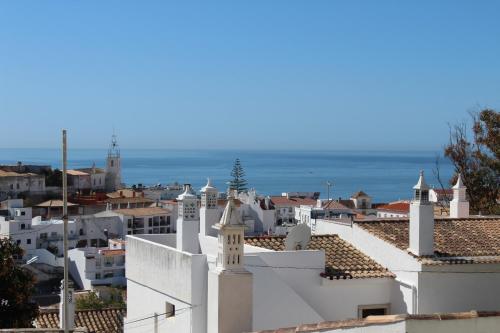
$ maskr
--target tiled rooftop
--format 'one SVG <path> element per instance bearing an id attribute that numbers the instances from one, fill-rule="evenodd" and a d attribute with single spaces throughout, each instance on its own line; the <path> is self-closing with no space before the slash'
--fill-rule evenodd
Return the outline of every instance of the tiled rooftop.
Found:
<path id="1" fill-rule="evenodd" d="M 117 198 L 109 198 L 105 201 L 112 204 L 119 204 L 138 203 L 150 203 L 154 202 L 154 201 L 148 198 L 142 197 L 119 197 Z"/>
<path id="2" fill-rule="evenodd" d="M 384 205 L 377 207 L 377 210 L 390 212 L 394 212 L 407 214 L 409 211 L 410 204 L 407 202 L 398 202 L 396 203 L 392 203 Z"/>
<path id="3" fill-rule="evenodd" d="M 359 191 L 357 192 L 350 197 L 352 198 L 367 197 L 369 197 L 366 193 L 362 191 Z"/>
<path id="4" fill-rule="evenodd" d="M 311 198 L 291 197 L 287 198 L 286 196 L 273 196 L 270 198 L 273 205 L 278 206 L 298 206 L 303 205 L 316 206 L 317 201 Z"/>
<path id="5" fill-rule="evenodd" d="M 57 200 L 50 200 L 37 204 L 36 207 L 63 207 L 63 200 L 61 200 L 55 199 Z M 67 205 L 70 206 L 77 206 L 77 204 L 72 203 L 68 202 Z"/>
<path id="6" fill-rule="evenodd" d="M 111 309 L 93 310 L 81 310 L 75 312 L 75 327 L 86 327 L 89 333 L 118 333 L 123 331 L 123 318 L 126 314 L 126 310 L 122 308 L 109 308 Z M 59 318 L 58 309 L 54 310 L 41 310 L 35 322 L 37 328 L 59 328 Z"/>
<path id="7" fill-rule="evenodd" d="M 100 252 L 105 256 L 114 256 L 125 255 L 125 250 L 123 249 L 104 249 Z"/>
<path id="8" fill-rule="evenodd" d="M 170 214 L 171 212 L 170 210 L 158 207 L 145 207 L 143 208 L 131 208 L 114 210 L 114 212 L 124 215 L 133 216 L 153 216 Z"/>
<path id="9" fill-rule="evenodd" d="M 329 200 L 327 201 L 323 201 L 322 204 L 322 208 L 327 209 L 333 209 L 344 210 L 348 210 L 349 208 L 337 201 L 333 200 Z"/>
<path id="10" fill-rule="evenodd" d="M 254 332 L 255 333 L 309 333 L 330 332 L 333 330 L 337 330 L 340 332 L 358 327 L 363 327 L 373 325 L 381 325 L 410 320 L 435 320 L 439 321 L 446 320 L 462 320 L 489 317 L 500 317 L 500 312 L 498 311 L 489 312 L 483 311 L 471 311 L 469 312 L 432 314 L 428 315 L 424 314 L 418 315 L 407 315 L 403 314 L 399 315 L 369 316 L 363 319 L 352 319 L 337 321 L 330 321 L 311 324 L 304 324 L 294 327 L 282 328 L 274 330 L 269 330 Z"/>
<path id="11" fill-rule="evenodd" d="M 36 174 L 32 173 L 20 173 L 11 171 L 7 171 L 3 170 L 0 169 L 0 177 L 22 177 L 33 176 L 37 176 Z"/>
<path id="12" fill-rule="evenodd" d="M 325 271 L 327 276 L 332 276 L 335 278 L 370 278 L 395 277 L 392 273 L 382 266 L 347 242 L 343 240 L 337 235 L 316 235 L 311 237 L 311 240 L 307 248 L 309 250 L 324 250 L 326 263 Z M 262 236 L 260 237 L 248 237 L 244 239 L 246 244 L 277 251 L 283 251 L 285 248 L 284 244 L 285 236 Z"/>
<path id="13" fill-rule="evenodd" d="M 475 257 L 472 262 L 483 262 L 500 261 L 500 218 L 474 218 L 453 219 L 449 218 L 439 219 L 435 219 L 434 236 L 434 242 L 435 256 L 439 258 L 460 257 Z M 406 251 L 409 245 L 409 219 L 399 219 L 397 220 L 386 220 L 354 221 L 358 226 L 402 250 Z"/>

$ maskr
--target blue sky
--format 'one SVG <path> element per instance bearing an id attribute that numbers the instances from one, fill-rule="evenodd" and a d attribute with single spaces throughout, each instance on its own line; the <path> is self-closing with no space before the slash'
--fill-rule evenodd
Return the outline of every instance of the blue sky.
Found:
<path id="1" fill-rule="evenodd" d="M 449 124 L 467 119 L 467 111 L 486 106 L 500 109 L 500 1 L 269 1 L 108 1 L 0 1 L 0 115 L 3 123 L 0 147 L 56 147 L 60 142 L 60 128 L 68 128 L 70 145 L 75 148 L 106 148 L 114 127 L 123 148 L 184 148 L 413 150 L 440 149 L 447 141 Z"/>

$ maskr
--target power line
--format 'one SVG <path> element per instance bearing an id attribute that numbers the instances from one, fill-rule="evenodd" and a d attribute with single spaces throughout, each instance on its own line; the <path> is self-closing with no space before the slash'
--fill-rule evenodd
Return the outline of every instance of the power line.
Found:
<path id="1" fill-rule="evenodd" d="M 124 325 L 128 325 L 134 323 L 142 321 L 149 319 L 151 319 L 156 317 L 165 315 L 178 314 L 186 310 L 193 308 L 194 307 L 188 307 L 186 308 L 178 309 L 174 311 L 170 311 L 158 314 L 155 314 L 151 316 L 145 317 L 140 318 L 135 320 L 124 323 Z M 140 327 L 139 325 L 138 327 Z"/>

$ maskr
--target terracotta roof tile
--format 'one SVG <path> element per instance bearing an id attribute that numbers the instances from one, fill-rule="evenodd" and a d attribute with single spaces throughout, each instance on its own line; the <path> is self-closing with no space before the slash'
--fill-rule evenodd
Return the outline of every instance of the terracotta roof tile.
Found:
<path id="1" fill-rule="evenodd" d="M 286 196 L 273 196 L 271 197 L 270 197 L 272 204 L 276 206 L 297 206 L 304 205 L 315 206 L 317 202 L 317 201 L 311 198 L 291 197 L 287 198 Z"/>
<path id="2" fill-rule="evenodd" d="M 313 235 L 307 249 L 310 250 L 321 250 L 325 251 L 325 277 L 344 278 L 364 278 L 395 277 L 392 273 L 382 266 L 347 242 L 342 239 L 337 235 Z M 284 244 L 285 236 L 263 236 L 259 237 L 249 237 L 245 238 L 245 243 L 251 245 L 277 251 L 283 251 L 285 248 Z"/>
<path id="3" fill-rule="evenodd" d="M 269 330 L 254 332 L 255 333 L 304 333 L 331 332 L 338 329 L 340 333 L 347 329 L 368 326 L 376 324 L 379 325 L 411 320 L 456 320 L 473 319 L 483 317 L 500 317 L 500 311 L 469 311 L 471 312 L 451 313 L 439 313 L 427 315 L 426 314 L 420 315 L 395 315 L 373 316 L 369 316 L 363 319 L 350 319 L 338 321 L 328 321 L 311 324 L 303 324 L 295 327 L 281 328 L 274 330 Z"/>
<path id="4" fill-rule="evenodd" d="M 0 169 L 0 177 L 21 177 L 34 176 L 38 176 L 42 177 L 43 176 L 39 175 L 32 173 L 20 173 L 11 171 L 7 171 L 3 170 Z"/>
<path id="5" fill-rule="evenodd" d="M 112 211 L 123 215 L 136 216 L 147 216 L 164 215 L 169 214 L 172 212 L 170 210 L 158 207 L 146 207 L 142 208 L 131 208 L 114 210 Z"/>
<path id="6" fill-rule="evenodd" d="M 36 207 L 63 207 L 63 200 L 61 200 L 55 199 L 57 200 L 50 200 L 37 204 Z M 72 203 L 68 202 L 67 205 L 70 206 L 77 206 L 77 204 Z"/>
<path id="7" fill-rule="evenodd" d="M 126 313 L 126 309 L 122 308 L 108 308 L 110 309 L 94 310 L 80 310 L 75 312 L 75 327 L 86 327 L 89 333 L 118 333 L 123 331 L 123 318 Z M 42 310 L 36 319 L 35 322 L 37 328 L 59 328 L 59 317 L 58 310 Z"/>
<path id="8" fill-rule="evenodd" d="M 410 204 L 407 202 L 399 202 L 395 203 L 392 203 L 377 207 L 377 210 L 392 212 L 405 213 L 406 215 L 409 211 Z"/>
<path id="9" fill-rule="evenodd" d="M 100 252 L 105 256 L 112 256 L 125 255 L 125 250 L 123 249 L 105 249 Z"/>
<path id="10" fill-rule="evenodd" d="M 76 170 L 70 169 L 71 170 L 67 170 L 67 174 L 71 176 L 89 176 L 89 174 L 80 170 Z"/>
<path id="11" fill-rule="evenodd" d="M 357 192 L 350 197 L 352 198 L 365 197 L 369 197 L 366 193 L 362 191 L 359 191 Z"/>
<path id="12" fill-rule="evenodd" d="M 459 219 L 447 218 L 435 219 L 434 236 L 434 244 L 435 254 L 434 259 L 441 258 L 441 261 L 454 263 L 454 260 L 443 260 L 452 257 L 476 257 L 469 261 L 464 261 L 463 263 L 495 262 L 500 261 L 500 217 L 490 218 L 475 218 L 471 217 Z M 384 220 L 354 221 L 358 226 L 402 250 L 406 251 L 409 245 L 409 219 L 400 219 L 398 220 Z M 432 259 L 426 259 L 425 263 L 431 264 Z"/>
<path id="13" fill-rule="evenodd" d="M 117 198 L 109 198 L 105 201 L 112 204 L 119 204 L 138 203 L 150 203 L 154 202 L 153 200 L 148 198 L 142 197 L 119 197 Z"/>
<path id="14" fill-rule="evenodd" d="M 348 210 L 349 208 L 344 205 L 340 202 L 333 200 L 327 200 L 329 201 L 324 201 L 322 204 L 322 208 L 327 209 L 335 209 L 344 210 Z"/>

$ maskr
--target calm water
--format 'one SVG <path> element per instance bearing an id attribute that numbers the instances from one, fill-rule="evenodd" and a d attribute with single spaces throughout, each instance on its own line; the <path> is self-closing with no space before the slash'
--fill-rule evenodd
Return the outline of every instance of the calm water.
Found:
<path id="1" fill-rule="evenodd" d="M 123 181 L 130 185 L 140 183 L 148 185 L 160 183 L 165 184 L 177 181 L 181 183 L 190 182 L 196 189 L 206 184 L 206 177 L 210 177 L 219 190 L 225 190 L 234 159 L 239 157 L 246 172 L 246 178 L 250 186 L 263 194 L 277 194 L 287 191 L 320 191 L 326 197 L 326 181 L 330 180 L 333 184 L 331 196 L 336 198 L 340 196 L 344 198 L 361 189 L 373 197 L 375 201 L 388 201 L 411 197 L 411 187 L 416 183 L 420 169 L 424 169 L 428 184 L 438 184 L 432 172 L 438 152 L 339 152 L 281 151 L 181 150 L 133 150 L 121 149 Z M 61 168 L 60 150 L 54 149 L 0 149 L 0 164 L 11 164 L 20 161 L 26 164 L 46 164 Z M 95 149 L 75 149 L 68 152 L 69 168 L 90 167 L 94 161 L 98 167 L 103 167 L 107 151 Z M 452 174 L 452 165 L 441 158 L 441 170 L 442 178 L 447 180 Z"/>

